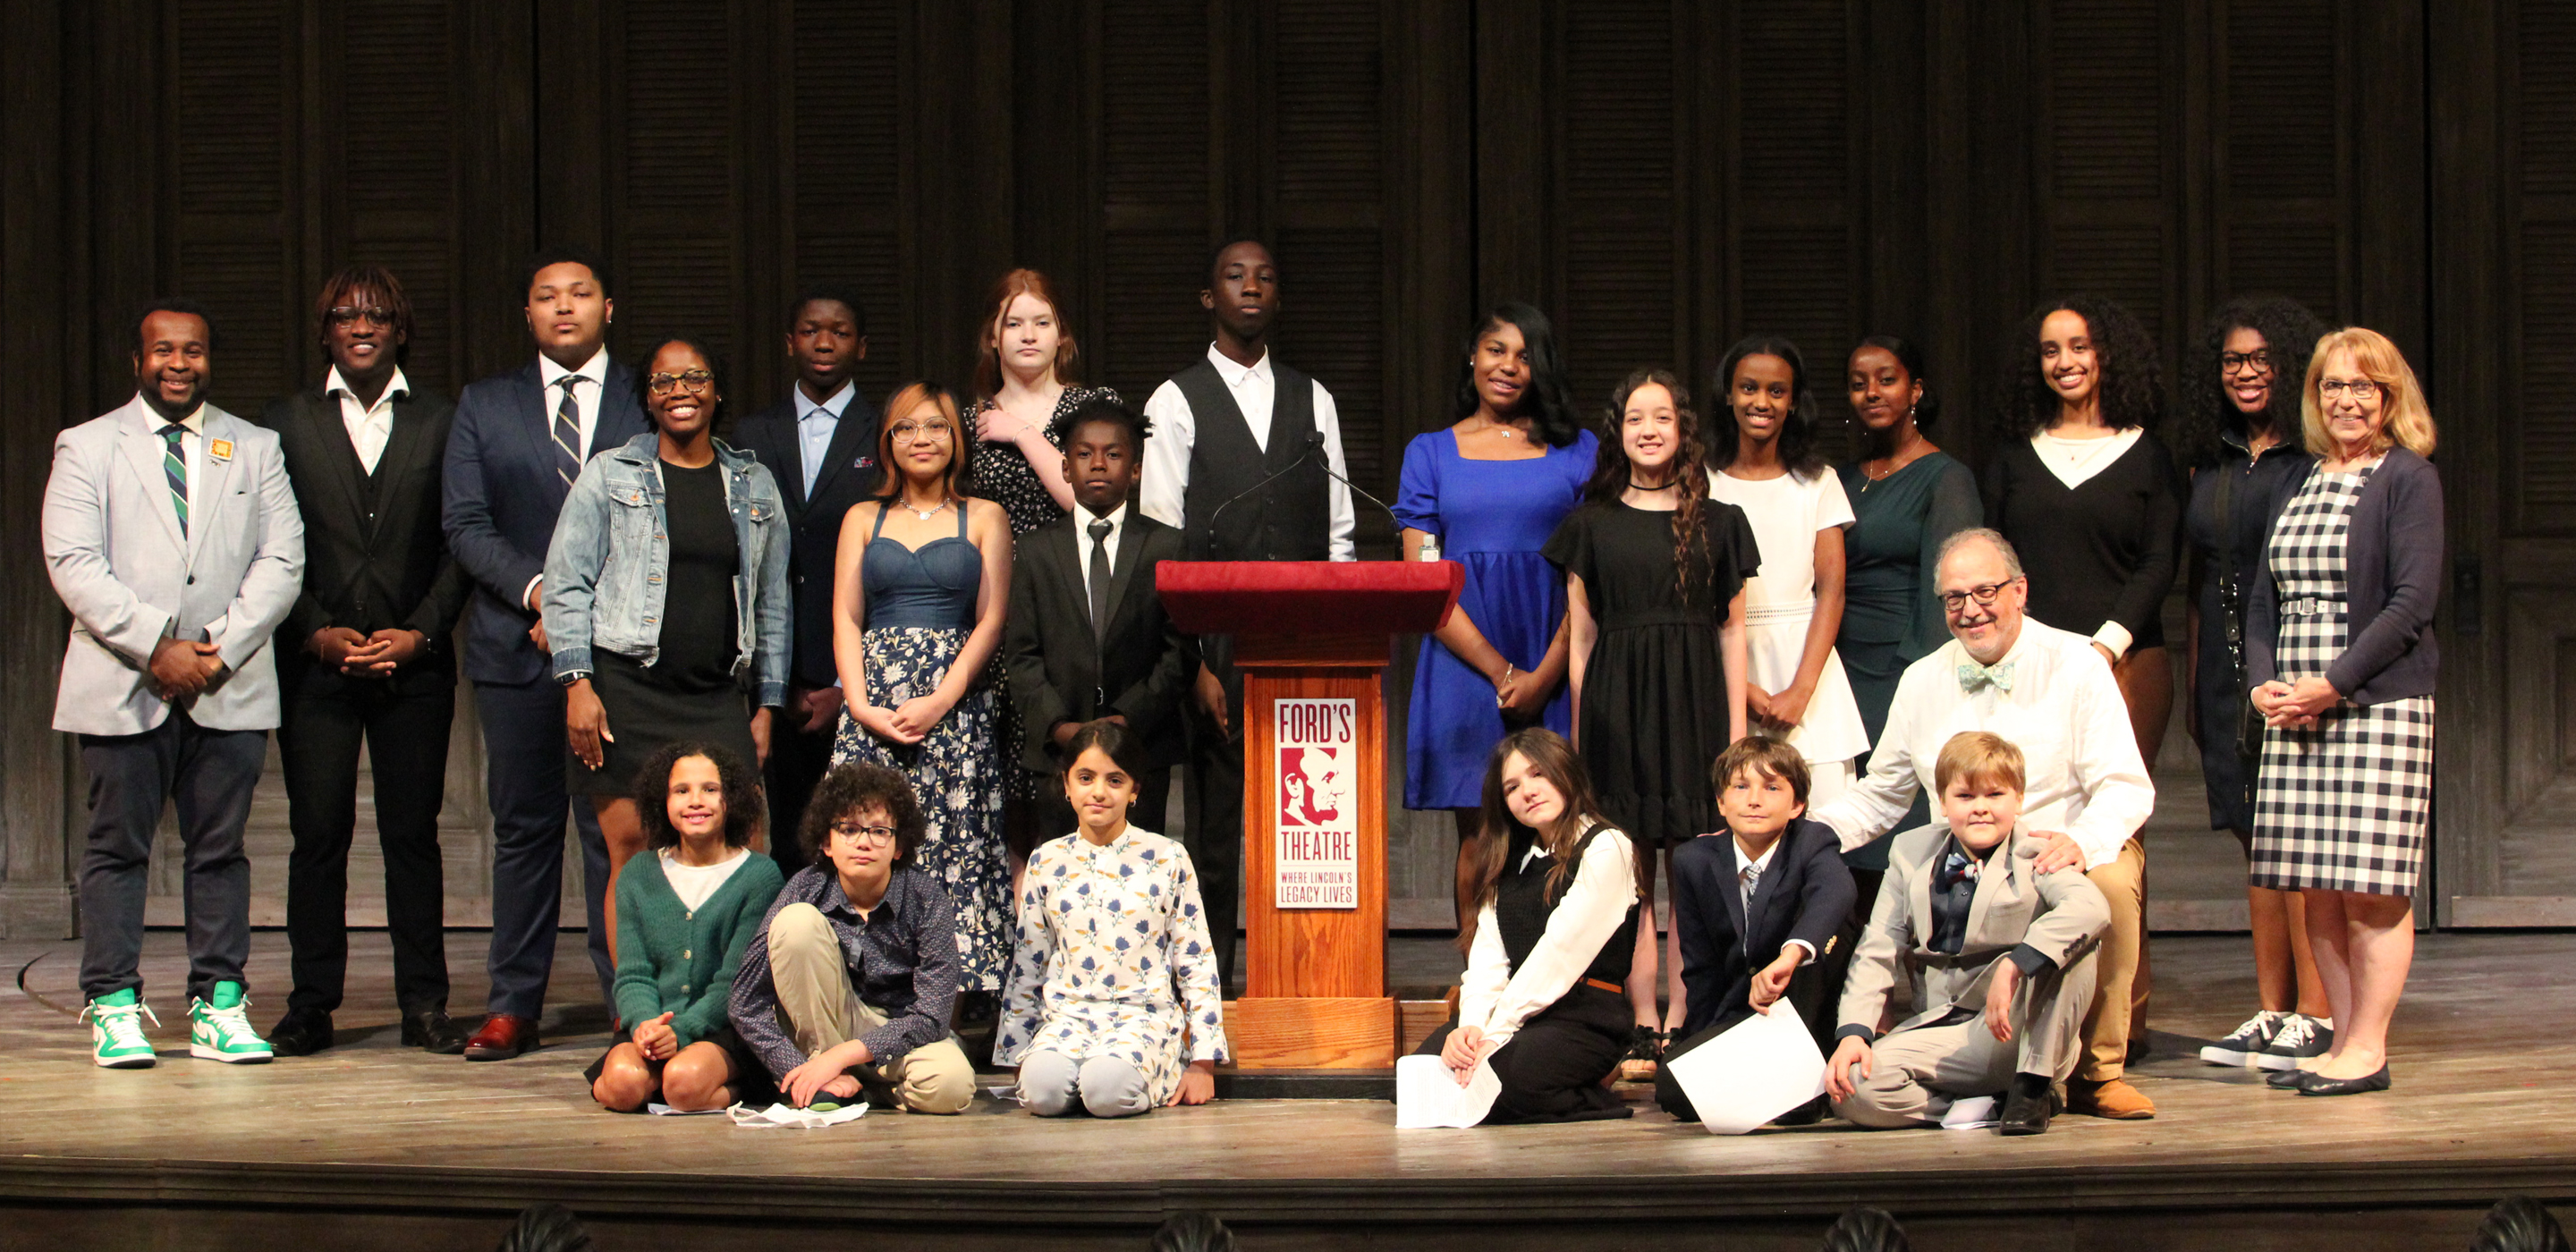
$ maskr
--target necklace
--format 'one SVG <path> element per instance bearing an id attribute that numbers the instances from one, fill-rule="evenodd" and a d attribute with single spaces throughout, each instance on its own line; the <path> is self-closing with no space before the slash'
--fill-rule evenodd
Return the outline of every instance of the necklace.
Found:
<path id="1" fill-rule="evenodd" d="M 1525 433 L 1514 426 L 1489 419 L 1485 419 L 1485 424 L 1479 431 L 1490 431 L 1512 439 L 1526 439 Z"/>
<path id="2" fill-rule="evenodd" d="M 1627 482 L 1630 489 L 1649 492 L 1657 492 L 1676 489 L 1678 483 L 1668 483 L 1658 486 L 1650 486 L 1636 483 L 1632 478 Z"/>
<path id="3" fill-rule="evenodd" d="M 949 501 L 943 499 L 938 504 L 927 510 L 914 508 L 907 500 L 901 505 L 909 512 L 913 513 L 919 520 L 928 521 L 948 506 Z"/>

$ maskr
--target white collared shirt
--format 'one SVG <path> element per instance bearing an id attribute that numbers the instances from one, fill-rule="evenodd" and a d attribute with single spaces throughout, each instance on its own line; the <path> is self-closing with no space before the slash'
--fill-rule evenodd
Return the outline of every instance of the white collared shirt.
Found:
<path id="1" fill-rule="evenodd" d="M 855 393 L 855 382 L 845 382 L 841 388 L 819 403 L 811 400 L 800 385 L 791 388 L 797 407 L 796 431 L 799 444 L 804 492 L 810 496 L 826 459 L 839 422 Z"/>
<path id="2" fill-rule="evenodd" d="M 1188 402 L 1175 381 L 1165 380 L 1149 398 L 1142 412 L 1151 421 L 1152 437 L 1145 441 L 1136 505 L 1147 515 L 1174 527 L 1185 527 L 1185 502 L 1196 422 Z M 1242 366 L 1210 345 L 1207 356 L 1239 408 L 1256 444 L 1267 451 L 1277 383 L 1268 352 L 1253 366 Z M 1338 480 L 1328 480 L 1328 556 L 1333 561 L 1355 560 L 1353 503 L 1348 487 Z M 1313 383 L 1312 405 L 1317 428 L 1324 436 L 1327 462 L 1335 475 L 1349 476 L 1336 405 L 1319 379 Z"/>
<path id="3" fill-rule="evenodd" d="M 374 473 L 392 432 L 394 402 L 409 395 L 408 380 L 397 365 L 383 390 L 372 406 L 360 401 L 334 365 L 327 374 L 325 392 L 338 398 L 344 427 L 362 465 L 369 475 Z"/>
<path id="4" fill-rule="evenodd" d="M 1557 1002 L 1571 990 L 1638 904 L 1632 844 L 1624 833 L 1605 828 L 1592 839 L 1546 924 L 1540 939 L 1517 969 L 1512 967 L 1492 902 L 1482 906 L 1461 987 L 1459 1023 L 1482 1028 L 1489 1045 L 1498 1045 L 1517 1031 L 1529 1017 Z M 1542 853 L 1535 841 L 1520 863 L 1524 868 Z"/>
<path id="5" fill-rule="evenodd" d="M 557 382 L 570 374 L 588 380 L 573 387 L 579 415 L 580 446 L 576 451 L 577 459 L 586 461 L 593 443 L 598 417 L 601 410 L 609 356 L 604 345 L 577 370 L 567 370 L 541 354 L 539 359 L 546 438 L 551 441 L 552 424 L 563 396 Z"/>
<path id="6" fill-rule="evenodd" d="M 1088 529 L 1094 520 L 1100 520 L 1085 507 L 1078 505 L 1072 516 L 1081 587 L 1087 597 L 1093 542 Z M 1110 524 L 1110 532 L 1104 537 L 1112 575 L 1116 572 L 1115 560 L 1132 504 L 1123 502 L 1105 518 Z"/>
<path id="7" fill-rule="evenodd" d="M 1973 660 L 1955 639 L 1905 669 L 1866 775 L 1838 799 L 1808 814 L 1834 828 L 1846 852 L 1895 829 L 1918 792 L 1933 789 L 1937 755 L 1952 736 L 1967 731 L 1988 730 L 2014 743 L 2025 756 L 2024 826 L 2036 832 L 2064 832 L 2085 852 L 2087 869 L 2109 864 L 2153 812 L 2155 789 L 2141 758 L 2125 704 L 2109 667 L 2086 638 L 2025 617 L 2019 637 L 1999 663 L 2012 665 L 2010 693 L 1988 685 L 1969 695 L 1957 677 L 1958 666 Z M 1935 827 L 1945 825 L 1937 801 L 1931 807 Z"/>

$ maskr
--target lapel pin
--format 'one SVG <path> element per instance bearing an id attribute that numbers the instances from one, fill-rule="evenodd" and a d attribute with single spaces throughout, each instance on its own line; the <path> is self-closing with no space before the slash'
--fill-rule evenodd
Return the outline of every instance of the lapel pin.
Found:
<path id="1" fill-rule="evenodd" d="M 209 454 L 215 459 L 221 461 L 230 461 L 233 451 L 233 445 L 231 441 L 224 439 L 214 439 L 209 441 Z"/>

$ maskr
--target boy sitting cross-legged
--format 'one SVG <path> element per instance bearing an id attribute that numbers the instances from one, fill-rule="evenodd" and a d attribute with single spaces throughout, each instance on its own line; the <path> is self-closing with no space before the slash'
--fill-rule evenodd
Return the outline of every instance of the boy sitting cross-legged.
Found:
<path id="1" fill-rule="evenodd" d="M 2046 841 L 2020 825 L 2025 763 L 2018 747 L 1989 732 L 1965 732 L 1948 740 L 1936 761 L 1935 780 L 1945 823 L 1896 835 L 1887 872 L 1842 994 L 1840 1042 L 1828 1063 L 1826 1080 L 1836 1114 L 1860 1126 L 1890 1128 L 1936 1124 L 1958 1098 L 2003 1093 L 2000 1127 L 2008 1136 L 2043 1133 L 2056 1106 L 2055 1084 L 2071 1075 L 2082 1053 L 2081 1023 L 2096 978 L 2092 956 L 2109 920 L 2107 901 L 2077 868 L 2041 874 L 2033 866 Z M 1873 1041 L 1901 963 L 1917 970 L 1914 1001 L 1921 1011 Z"/>

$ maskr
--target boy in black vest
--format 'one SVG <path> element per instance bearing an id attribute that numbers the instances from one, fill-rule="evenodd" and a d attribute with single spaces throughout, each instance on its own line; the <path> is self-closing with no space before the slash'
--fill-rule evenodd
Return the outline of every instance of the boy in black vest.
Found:
<path id="1" fill-rule="evenodd" d="M 1336 405 L 1322 384 L 1271 358 L 1267 343 L 1281 300 L 1276 262 L 1265 244 L 1238 239 L 1214 253 L 1200 303 L 1210 311 L 1216 336 L 1208 354 L 1156 389 L 1143 410 L 1157 435 L 1146 447 L 1138 508 L 1165 525 L 1180 527 L 1191 560 L 1353 560 L 1353 509 L 1350 496 Z M 1242 840 L 1242 685 L 1227 637 L 1204 637 L 1192 713 L 1185 842 L 1200 876 L 1222 970 L 1232 971 Z"/>

